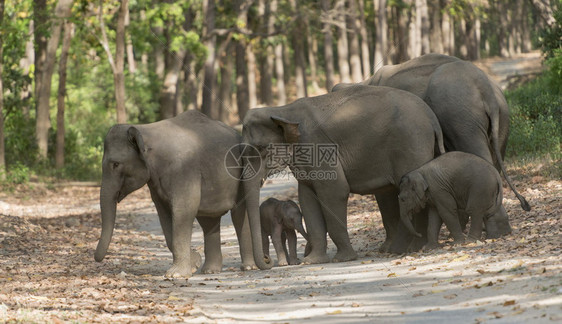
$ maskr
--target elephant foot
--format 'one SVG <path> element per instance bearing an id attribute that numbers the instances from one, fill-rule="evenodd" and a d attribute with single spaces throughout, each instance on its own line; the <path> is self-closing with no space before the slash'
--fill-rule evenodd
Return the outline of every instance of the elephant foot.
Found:
<path id="1" fill-rule="evenodd" d="M 433 250 L 436 249 L 441 248 L 441 245 L 437 242 L 428 242 L 424 247 L 423 249 L 427 251 Z"/>
<path id="2" fill-rule="evenodd" d="M 278 264 L 278 266 L 282 267 L 283 266 L 287 266 L 288 264 L 288 262 L 286 261 L 279 261 Z"/>
<path id="3" fill-rule="evenodd" d="M 202 259 L 200 254 L 197 252 L 193 250 L 192 250 L 190 254 L 191 260 L 191 265 L 192 273 L 194 273 L 198 270 L 202 263 Z"/>
<path id="4" fill-rule="evenodd" d="M 253 262 L 249 263 L 246 263 L 242 264 L 240 268 L 242 271 L 246 271 L 257 270 L 259 269 L 255 263 Z"/>
<path id="5" fill-rule="evenodd" d="M 324 263 L 328 263 L 330 262 L 330 258 L 328 256 L 325 252 L 320 253 L 316 253 L 312 252 L 309 255 L 304 258 L 303 264 L 313 264 Z"/>
<path id="6" fill-rule="evenodd" d="M 186 279 L 191 277 L 192 275 L 192 269 L 190 266 L 186 266 L 182 264 L 175 264 L 169 269 L 168 269 L 165 275 L 165 278 L 172 279 L 180 278 L 184 278 Z"/>
<path id="7" fill-rule="evenodd" d="M 352 250 L 350 251 L 338 251 L 332 260 L 332 262 L 344 262 L 349 261 L 356 260 L 358 256 L 356 252 Z"/>
<path id="8" fill-rule="evenodd" d="M 392 241 L 387 239 L 388 240 L 384 240 L 386 241 L 382 243 L 378 250 L 382 253 L 386 253 L 390 252 L 390 249 Z"/>
<path id="9" fill-rule="evenodd" d="M 422 237 L 415 237 L 410 244 L 408 248 L 408 252 L 415 252 L 419 251 L 426 245 L 427 241 L 427 239 Z"/>
<path id="10" fill-rule="evenodd" d="M 297 259 L 290 259 L 289 261 L 289 265 L 297 265 L 301 262 Z"/>
<path id="11" fill-rule="evenodd" d="M 201 269 L 201 273 L 206 274 L 216 274 L 221 272 L 222 268 L 222 262 L 207 262 L 207 260 Z"/>

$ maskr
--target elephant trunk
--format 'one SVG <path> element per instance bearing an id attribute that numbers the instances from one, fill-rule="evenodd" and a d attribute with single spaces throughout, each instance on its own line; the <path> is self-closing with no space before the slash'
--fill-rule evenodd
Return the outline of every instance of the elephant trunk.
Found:
<path id="1" fill-rule="evenodd" d="M 116 215 L 117 194 L 108 189 L 102 181 L 102 186 L 100 192 L 100 204 L 102 220 L 102 230 L 101 234 L 95 253 L 94 257 L 97 262 L 101 262 L 104 258 L 108 249 L 112 236 L 114 228 Z"/>
<path id="2" fill-rule="evenodd" d="M 264 270 L 272 269 L 273 263 L 269 258 L 266 262 L 263 250 L 261 232 L 261 224 L 259 208 L 259 193 L 261 185 L 261 178 L 257 175 L 250 179 L 244 182 L 244 190 L 246 198 L 246 205 L 250 226 L 252 241 L 254 260 L 259 269 Z"/>
<path id="3" fill-rule="evenodd" d="M 296 224 L 296 229 L 308 242 L 309 240 L 309 236 L 307 232 L 305 230 L 302 224 L 302 219 L 301 222 Z"/>
<path id="4" fill-rule="evenodd" d="M 403 224 L 404 224 L 411 234 L 415 235 L 418 237 L 422 237 L 422 235 L 415 230 L 413 226 L 412 222 L 410 218 L 406 212 L 402 210 L 404 208 L 401 208 L 400 215 L 401 220 Z"/>

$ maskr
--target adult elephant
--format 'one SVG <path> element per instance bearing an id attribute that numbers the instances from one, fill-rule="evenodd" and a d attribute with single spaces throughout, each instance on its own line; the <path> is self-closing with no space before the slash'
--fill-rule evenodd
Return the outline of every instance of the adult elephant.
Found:
<path id="1" fill-rule="evenodd" d="M 500 87 L 483 72 L 472 63 L 450 56 L 438 54 L 427 54 L 401 64 L 385 66 L 376 72 L 374 76 L 360 84 L 378 86 L 387 86 L 408 91 L 423 99 L 434 112 L 440 123 L 443 133 L 445 147 L 447 151 L 461 151 L 477 155 L 495 165 L 497 169 L 503 173 L 508 184 L 520 202 L 522 208 L 526 211 L 530 210 L 530 206 L 524 197 L 519 194 L 513 185 L 506 171 L 503 163 L 509 130 L 509 109 Z M 503 205 L 500 211 L 501 215 L 495 218 L 505 220 L 497 224 L 495 230 L 486 232 L 488 239 L 512 232 Z M 351 84 L 338 84 L 331 91 L 338 91 L 353 85 Z"/>
<path id="2" fill-rule="evenodd" d="M 166 277 L 190 277 L 192 273 L 191 242 L 193 223 L 196 217 L 204 232 L 205 262 L 200 271 L 204 273 L 220 272 L 222 265 L 220 234 L 220 217 L 230 210 L 240 245 L 243 269 L 255 268 L 250 235 L 240 181 L 240 169 L 225 169 L 225 159 L 230 149 L 240 144 L 241 137 L 235 130 L 196 111 L 187 111 L 173 118 L 145 125 L 117 125 L 112 127 L 105 138 L 100 199 L 102 222 L 102 230 L 95 254 L 95 260 L 99 262 L 103 260 L 109 247 L 115 223 L 117 204 L 129 194 L 147 184 L 157 211 L 167 244 L 173 256 L 173 265 L 166 273 Z"/>
<path id="3" fill-rule="evenodd" d="M 244 183 L 246 201 L 252 234 L 254 257 L 259 268 L 263 256 L 260 247 L 262 241 L 259 208 L 259 191 L 262 180 L 273 170 L 288 163 L 298 181 L 299 200 L 309 236 L 310 252 L 303 260 L 307 263 L 323 263 L 328 261 L 326 232 L 338 248 L 333 261 L 354 260 L 357 256 L 351 245 L 347 230 L 347 202 L 349 193 L 366 194 L 375 194 L 380 207 L 386 234 L 385 247 L 390 245 L 399 222 L 398 189 L 401 176 L 433 159 L 437 152 L 444 152 L 441 129 L 433 112 L 421 99 L 405 91 L 386 87 L 355 86 L 344 90 L 315 97 L 300 99 L 286 106 L 251 109 L 244 119 L 242 137 L 249 148 L 257 150 L 256 154 L 247 154 L 244 160 L 251 177 L 246 177 Z M 265 166 L 258 164 L 265 159 Z"/>

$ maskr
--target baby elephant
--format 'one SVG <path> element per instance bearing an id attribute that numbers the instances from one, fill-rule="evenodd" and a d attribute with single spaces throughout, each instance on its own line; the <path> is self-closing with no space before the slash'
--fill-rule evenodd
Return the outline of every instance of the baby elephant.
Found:
<path id="1" fill-rule="evenodd" d="M 295 229 L 296 230 L 308 241 L 308 235 L 305 231 L 302 224 L 302 214 L 297 204 L 293 200 L 283 201 L 273 198 L 269 198 L 260 205 L 260 214 L 262 230 L 262 236 L 264 256 L 269 259 L 269 237 L 270 235 L 277 255 L 279 266 L 294 265 L 298 263 L 296 250 L 297 240 Z M 286 242 L 288 238 L 289 252 L 287 252 Z M 290 259 L 287 264 L 287 253 Z"/>
<path id="2" fill-rule="evenodd" d="M 496 217 L 501 206 L 502 198 L 502 185 L 500 175 L 493 165 L 475 155 L 462 152 L 448 152 L 403 176 L 400 183 L 400 190 L 399 199 L 401 219 L 414 235 L 422 236 L 414 230 L 411 221 L 411 215 L 429 206 L 427 235 L 428 239 L 427 249 L 437 248 L 439 231 L 443 221 L 453 236 L 455 243 L 461 243 L 465 241 L 461 225 L 463 213 L 471 219 L 469 239 L 481 239 L 483 222 L 491 228 L 494 222 L 501 222 L 501 217 Z"/>

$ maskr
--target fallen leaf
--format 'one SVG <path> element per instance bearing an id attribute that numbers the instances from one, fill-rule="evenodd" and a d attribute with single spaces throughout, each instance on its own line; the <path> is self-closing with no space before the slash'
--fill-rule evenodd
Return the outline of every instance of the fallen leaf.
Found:
<path id="1" fill-rule="evenodd" d="M 504 307 L 513 305 L 515 304 L 515 300 L 508 300 L 507 302 L 506 300 L 503 304 Z"/>
<path id="2" fill-rule="evenodd" d="M 455 294 L 449 294 L 451 295 L 447 295 L 443 296 L 443 298 L 448 299 L 453 299 L 457 297 L 457 295 Z"/>
<path id="3" fill-rule="evenodd" d="M 455 258 L 449 261 L 450 262 L 458 262 L 463 261 L 469 258 L 469 255 L 467 254 L 465 255 L 464 255 L 460 257 Z"/>
<path id="4" fill-rule="evenodd" d="M 387 275 L 387 278 L 392 277 L 397 277 L 396 273 L 391 273 Z"/>
<path id="5" fill-rule="evenodd" d="M 328 312 L 327 315 L 335 315 L 340 314 L 343 312 L 340 310 L 336 310 L 332 312 Z"/>

